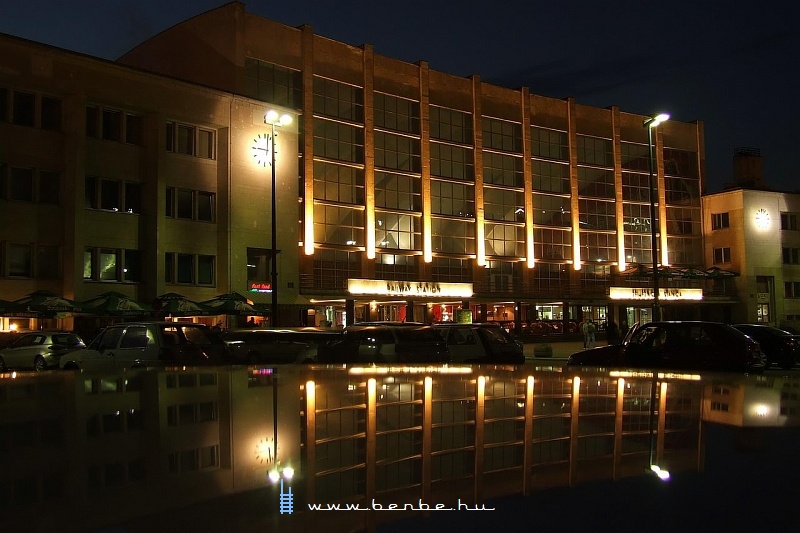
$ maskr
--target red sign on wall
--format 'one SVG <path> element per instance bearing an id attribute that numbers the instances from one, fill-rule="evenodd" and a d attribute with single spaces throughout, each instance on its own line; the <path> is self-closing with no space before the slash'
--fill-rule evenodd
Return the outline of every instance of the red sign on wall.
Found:
<path id="1" fill-rule="evenodd" d="M 261 293 L 264 292 L 272 292 L 271 283 L 267 282 L 249 282 L 249 286 L 248 291 L 251 292 L 257 292 Z"/>

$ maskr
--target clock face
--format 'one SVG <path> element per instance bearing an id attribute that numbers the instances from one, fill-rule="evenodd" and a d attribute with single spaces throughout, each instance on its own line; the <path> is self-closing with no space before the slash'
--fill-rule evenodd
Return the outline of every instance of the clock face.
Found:
<path id="1" fill-rule="evenodd" d="M 258 134 L 256 138 L 254 138 L 252 147 L 253 157 L 257 165 L 265 167 L 271 163 L 271 140 L 269 134 Z"/>
<path id="2" fill-rule="evenodd" d="M 758 228 L 764 229 L 768 228 L 770 224 L 770 217 L 769 212 L 762 208 L 756 212 L 755 219 L 756 224 Z"/>

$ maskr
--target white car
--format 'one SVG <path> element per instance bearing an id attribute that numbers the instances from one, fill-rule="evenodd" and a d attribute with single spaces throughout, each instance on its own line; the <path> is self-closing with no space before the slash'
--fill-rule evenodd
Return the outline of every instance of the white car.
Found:
<path id="1" fill-rule="evenodd" d="M 188 365 L 221 364 L 229 362 L 229 350 L 219 335 L 206 325 L 186 322 L 137 322 L 112 325 L 103 330 L 90 344 L 87 349 L 68 353 L 59 362 L 60 368 L 68 370 L 117 371 L 125 369 L 169 365 Z"/>
<path id="2" fill-rule="evenodd" d="M 38 331 L 34 332 L 21 334 L 11 345 L 0 351 L 0 371 L 15 369 L 40 371 L 58 368 L 61 357 L 68 352 L 84 349 L 85 345 L 81 337 L 74 333 L 55 331 Z"/>

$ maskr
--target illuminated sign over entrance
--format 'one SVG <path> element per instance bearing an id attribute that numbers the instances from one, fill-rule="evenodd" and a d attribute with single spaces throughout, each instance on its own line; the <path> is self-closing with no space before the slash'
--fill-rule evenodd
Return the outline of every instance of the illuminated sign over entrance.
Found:
<path id="1" fill-rule="evenodd" d="M 653 300 L 654 292 L 652 288 L 610 287 L 610 299 L 615 300 Z M 702 300 L 703 296 L 702 289 L 698 288 L 659 288 L 659 300 Z"/>
<path id="2" fill-rule="evenodd" d="M 437 297 L 468 298 L 474 295 L 472 283 L 447 283 L 386 280 L 356 279 L 349 279 L 348 284 L 348 291 L 354 295 L 371 295 L 417 297 Z"/>

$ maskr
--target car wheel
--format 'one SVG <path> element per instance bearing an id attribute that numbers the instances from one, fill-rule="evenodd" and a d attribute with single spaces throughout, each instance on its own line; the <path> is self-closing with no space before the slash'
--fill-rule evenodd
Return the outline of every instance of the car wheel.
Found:
<path id="1" fill-rule="evenodd" d="M 8 370 L 8 368 L 5 363 L 4 359 L 1 356 L 0 358 L 0 372 L 4 372 Z"/>
<path id="2" fill-rule="evenodd" d="M 37 355 L 34 360 L 33 365 L 34 370 L 38 372 L 42 371 L 47 370 L 47 364 L 43 356 L 39 355 Z"/>

